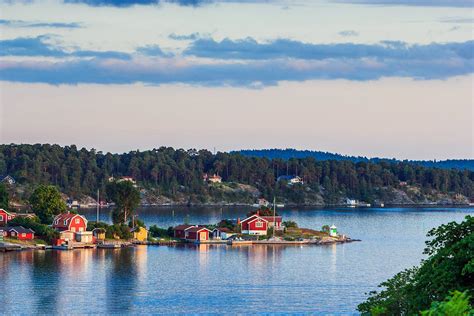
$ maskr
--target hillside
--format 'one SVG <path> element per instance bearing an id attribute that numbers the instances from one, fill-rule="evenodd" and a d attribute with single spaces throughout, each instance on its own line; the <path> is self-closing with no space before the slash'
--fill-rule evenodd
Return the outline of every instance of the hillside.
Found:
<path id="1" fill-rule="evenodd" d="M 428 167 L 447 169 L 469 170 L 474 171 L 474 159 L 454 159 L 437 161 L 421 160 L 404 160 L 402 161 L 394 159 L 384 158 L 370 158 L 358 156 L 347 156 L 333 153 L 318 151 L 301 150 L 291 149 L 263 149 L 261 150 L 245 150 L 235 151 L 235 153 L 239 153 L 245 156 L 252 157 L 264 157 L 270 159 L 283 159 L 285 160 L 293 158 L 306 158 L 311 157 L 321 161 L 330 160 L 343 160 L 355 162 L 365 161 L 366 162 L 401 162 Z"/>
<path id="2" fill-rule="evenodd" d="M 142 192 L 142 202 L 152 204 L 218 204 L 237 203 L 252 204 L 260 197 L 272 200 L 274 196 L 287 205 L 323 205 L 344 203 L 346 198 L 357 199 L 371 203 L 376 202 L 399 204 L 466 204 L 470 198 L 474 198 L 474 172 L 423 167 L 415 164 L 403 162 L 329 160 L 319 161 L 311 157 L 287 160 L 250 157 L 237 153 L 212 153 L 206 150 L 187 150 L 164 147 L 146 151 L 133 151 L 121 154 L 103 153 L 74 146 L 44 145 L 11 145 L 0 145 L 0 174 L 12 175 L 18 182 L 12 190 L 15 200 L 26 200 L 36 185 L 48 183 L 58 186 L 62 192 L 71 197 L 95 196 L 97 188 L 104 192 L 109 177 L 131 176 L 135 179 Z M 293 185 L 286 180 L 276 181 L 282 175 L 298 175 L 304 182 Z M 205 174 L 222 176 L 222 183 L 210 183 L 202 179 Z"/>

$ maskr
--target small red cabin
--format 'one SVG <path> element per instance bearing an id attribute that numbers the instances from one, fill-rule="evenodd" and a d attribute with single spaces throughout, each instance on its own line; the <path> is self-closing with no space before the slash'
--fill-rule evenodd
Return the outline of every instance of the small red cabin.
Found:
<path id="1" fill-rule="evenodd" d="M 196 226 L 195 227 L 191 227 L 185 230 L 185 238 L 186 240 L 197 241 L 205 241 L 209 240 L 209 236 L 210 230 L 204 227 L 200 227 Z"/>
<path id="2" fill-rule="evenodd" d="M 0 226 L 4 226 L 8 225 L 8 222 L 16 217 L 16 214 L 14 213 L 7 212 L 6 210 L 2 209 L 0 209 Z"/>
<path id="3" fill-rule="evenodd" d="M 174 228 L 174 237 L 176 238 L 185 239 L 185 231 L 190 228 L 193 227 L 195 227 L 195 225 L 191 225 L 185 224 L 183 225 L 179 225 L 175 227 Z"/>
<path id="4" fill-rule="evenodd" d="M 268 225 L 268 221 L 260 216 L 255 214 L 241 221 L 241 230 L 242 234 L 257 235 L 266 235 L 267 233 Z"/>
<path id="5" fill-rule="evenodd" d="M 20 240 L 33 240 L 35 232 L 33 230 L 25 228 L 21 226 L 17 226 L 13 227 L 9 227 L 6 229 L 7 235 L 7 236 L 11 238 L 16 238 Z"/>
<path id="6" fill-rule="evenodd" d="M 61 232 L 62 231 L 70 231 L 74 233 L 78 232 L 82 232 L 87 230 L 87 222 L 86 218 L 78 214 L 67 213 L 63 213 L 58 215 L 54 218 L 52 227 L 56 230 Z"/>

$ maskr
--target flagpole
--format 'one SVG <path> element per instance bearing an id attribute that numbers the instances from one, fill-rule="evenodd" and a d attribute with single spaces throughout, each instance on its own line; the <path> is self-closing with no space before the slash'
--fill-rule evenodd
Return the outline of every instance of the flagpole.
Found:
<path id="1" fill-rule="evenodd" d="M 99 211 L 100 207 L 99 196 L 100 196 L 99 189 L 97 191 L 97 216 L 96 223 L 100 222 L 99 221 Z"/>

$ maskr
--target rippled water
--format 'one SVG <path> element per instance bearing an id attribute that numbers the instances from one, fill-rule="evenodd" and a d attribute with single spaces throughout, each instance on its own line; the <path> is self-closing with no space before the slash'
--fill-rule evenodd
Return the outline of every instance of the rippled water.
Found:
<path id="1" fill-rule="evenodd" d="M 453 220 L 460 221 L 468 214 L 474 214 L 473 209 L 422 209 L 356 209 L 286 210 L 280 211 L 286 220 L 295 220 L 303 227 L 318 228 L 325 224 L 336 224 L 341 232 L 363 241 L 355 243 L 326 246 L 244 246 L 236 247 L 226 246 L 194 245 L 173 247 L 141 246 L 132 249 L 112 250 L 38 251 L 0 254 L 0 278 L 2 289 L 0 296 L 1 314 L 76 314 L 199 313 L 283 313 L 356 314 L 356 305 L 364 300 L 366 292 L 376 289 L 377 284 L 401 270 L 418 264 L 422 256 L 426 232 L 431 228 Z M 247 210 L 235 208 L 147 208 L 139 210 L 139 215 L 148 225 L 155 224 L 164 227 L 181 223 L 186 216 L 193 223 L 211 223 L 223 218 L 243 217 Z M 95 219 L 95 210 L 83 212 L 90 219 Z M 110 215 L 103 211 L 100 218 L 107 221 Z"/>

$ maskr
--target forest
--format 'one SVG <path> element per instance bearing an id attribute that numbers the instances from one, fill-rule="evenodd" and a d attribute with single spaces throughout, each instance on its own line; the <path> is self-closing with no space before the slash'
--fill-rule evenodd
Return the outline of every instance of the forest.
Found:
<path id="1" fill-rule="evenodd" d="M 287 159 L 244 156 L 237 152 L 228 153 L 220 152 L 214 154 L 206 150 L 187 150 L 164 147 L 142 151 L 131 151 L 127 153 L 105 153 L 91 149 L 45 144 L 28 145 L 24 144 L 0 145 L 0 174 L 13 176 L 26 196 L 38 184 L 54 184 L 64 193 L 73 197 L 84 195 L 94 196 L 97 189 L 105 190 L 109 177 L 132 176 L 142 188 L 173 199 L 178 196 L 185 196 L 190 202 L 203 203 L 217 199 L 233 201 L 242 200 L 249 202 L 260 196 L 270 200 L 275 196 L 288 202 L 303 204 L 317 196 L 323 199 L 324 203 L 337 203 L 346 197 L 368 201 L 383 199 L 388 189 L 400 189 L 402 185 L 417 187 L 417 194 L 422 195 L 435 191 L 439 193 L 458 194 L 468 198 L 474 198 L 474 172 L 468 170 L 444 169 L 422 166 L 405 162 L 368 161 L 318 160 L 312 157 Z M 225 189 L 236 187 L 236 184 L 248 185 L 258 189 L 258 197 L 245 193 L 240 194 Z M 203 180 L 203 174 L 218 174 L 229 187 L 211 185 Z M 290 185 L 276 179 L 282 175 L 297 175 L 303 179 L 304 185 Z"/>

